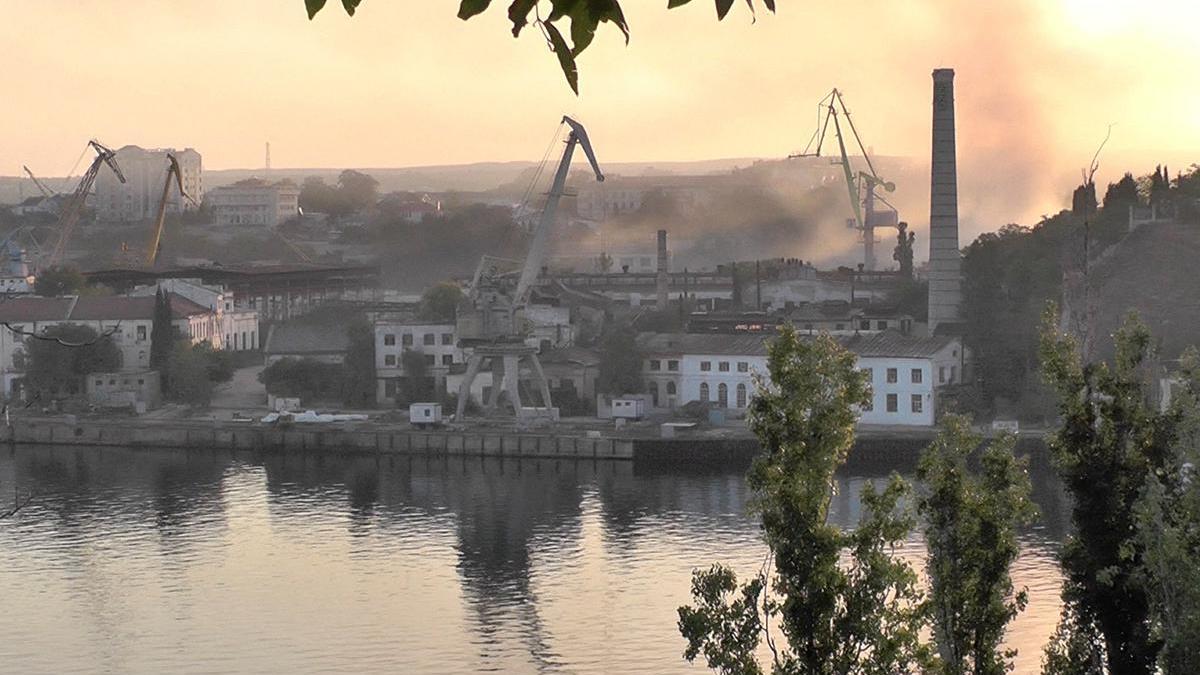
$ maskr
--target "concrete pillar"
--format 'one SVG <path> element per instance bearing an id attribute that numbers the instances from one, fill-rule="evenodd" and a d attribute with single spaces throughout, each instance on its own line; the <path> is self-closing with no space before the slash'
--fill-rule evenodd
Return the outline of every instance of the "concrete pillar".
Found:
<path id="1" fill-rule="evenodd" d="M 961 319 L 961 266 L 958 237 L 957 188 L 953 69 L 938 69 L 933 71 L 933 106 L 932 137 L 929 278 L 929 330 L 932 335 L 940 324 L 958 324 Z"/>

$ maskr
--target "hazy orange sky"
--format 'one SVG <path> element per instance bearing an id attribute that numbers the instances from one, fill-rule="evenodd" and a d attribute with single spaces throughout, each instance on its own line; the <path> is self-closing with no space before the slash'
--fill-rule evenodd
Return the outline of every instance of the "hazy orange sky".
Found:
<path id="1" fill-rule="evenodd" d="M 1101 181 L 1126 168 L 1145 173 L 1160 161 L 1182 170 L 1200 147 L 1200 89 L 1194 76 L 1200 45 L 1193 37 L 1200 10 L 1189 0 L 1145 4 L 1083 0 L 832 2 L 781 0 L 779 14 L 761 12 L 756 23 L 740 2 L 722 24 L 716 21 L 711 0 L 668 11 L 665 0 L 624 0 L 633 35 L 627 48 L 618 30 L 606 25 L 581 60 L 581 96 L 573 97 L 536 30 L 513 40 L 502 2 L 468 23 L 456 19 L 456 1 L 364 0 L 357 17 L 348 18 L 336 0 L 314 21 L 307 21 L 302 0 L 42 0 L 4 3 L 0 40 L 6 58 L 0 81 L 0 175 L 17 175 L 25 163 L 44 175 L 66 174 L 91 136 L 113 145 L 197 147 L 209 169 L 262 166 L 264 141 L 271 141 L 275 167 L 378 167 L 539 158 L 562 112 L 586 122 L 602 161 L 680 160 L 728 157 L 778 157 L 802 148 L 812 132 L 816 101 L 835 85 L 845 92 L 866 141 L 878 153 L 929 157 L 931 68 L 956 68 L 960 166 L 964 174 L 964 211 L 977 207 L 1018 221 L 1059 208 L 1111 122 L 1116 125 L 1102 160 Z"/>

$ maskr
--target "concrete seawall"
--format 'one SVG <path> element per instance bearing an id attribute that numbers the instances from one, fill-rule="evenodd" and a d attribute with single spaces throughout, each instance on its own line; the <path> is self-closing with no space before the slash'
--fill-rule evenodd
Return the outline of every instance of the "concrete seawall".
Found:
<path id="1" fill-rule="evenodd" d="M 299 426 L 284 428 L 251 425 L 174 422 L 170 424 L 141 422 L 129 420 L 119 422 L 88 420 L 23 419 L 14 420 L 8 434 L 9 443 L 102 446 L 166 449 L 213 449 L 303 452 L 502 456 L 585 459 L 630 460 L 634 457 L 633 440 L 499 431 L 421 431 L 399 428 L 310 428 Z"/>

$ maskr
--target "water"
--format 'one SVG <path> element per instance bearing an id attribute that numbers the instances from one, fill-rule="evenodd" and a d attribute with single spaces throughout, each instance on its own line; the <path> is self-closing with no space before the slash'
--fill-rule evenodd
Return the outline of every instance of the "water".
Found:
<path id="1" fill-rule="evenodd" d="M 0 671 L 27 673 L 114 672 L 126 673 L 309 672 L 706 673 L 682 660 L 675 609 L 689 599 L 690 571 L 720 560 L 749 575 L 763 560 L 756 522 L 744 513 L 748 493 L 740 470 L 635 470 L 630 463 L 535 460 L 310 457 L 65 448 L 21 448 L 0 455 L 0 495 L 8 495 L 15 484 L 36 494 L 35 501 L 0 526 Z M 1040 525 L 1022 536 L 1023 552 L 1015 570 L 1016 584 L 1029 587 L 1031 603 L 1010 630 L 1009 645 L 1019 648 L 1018 672 L 1033 671 L 1057 617 L 1059 574 L 1053 556 L 1066 528 L 1064 499 L 1046 468 L 1034 468 L 1035 496 L 1044 513 Z M 885 475 L 884 469 L 857 467 L 840 476 L 834 518 L 841 524 L 854 522 L 863 481 Z M 903 553 L 918 560 L 924 548 L 915 536 Z"/>

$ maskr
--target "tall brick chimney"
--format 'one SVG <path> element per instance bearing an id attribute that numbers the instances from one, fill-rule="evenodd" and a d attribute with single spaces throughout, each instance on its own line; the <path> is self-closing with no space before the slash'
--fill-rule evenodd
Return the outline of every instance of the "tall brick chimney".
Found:
<path id="1" fill-rule="evenodd" d="M 657 230 L 657 266 L 656 289 L 656 308 L 660 311 L 666 310 L 668 303 L 668 271 L 667 230 Z"/>
<path id="2" fill-rule="evenodd" d="M 941 324 L 958 324 L 961 320 L 961 266 L 958 237 L 957 186 L 953 69 L 935 69 L 933 73 L 933 101 L 930 220 L 929 243 L 929 288 L 928 305 L 930 334 L 934 334 Z"/>

